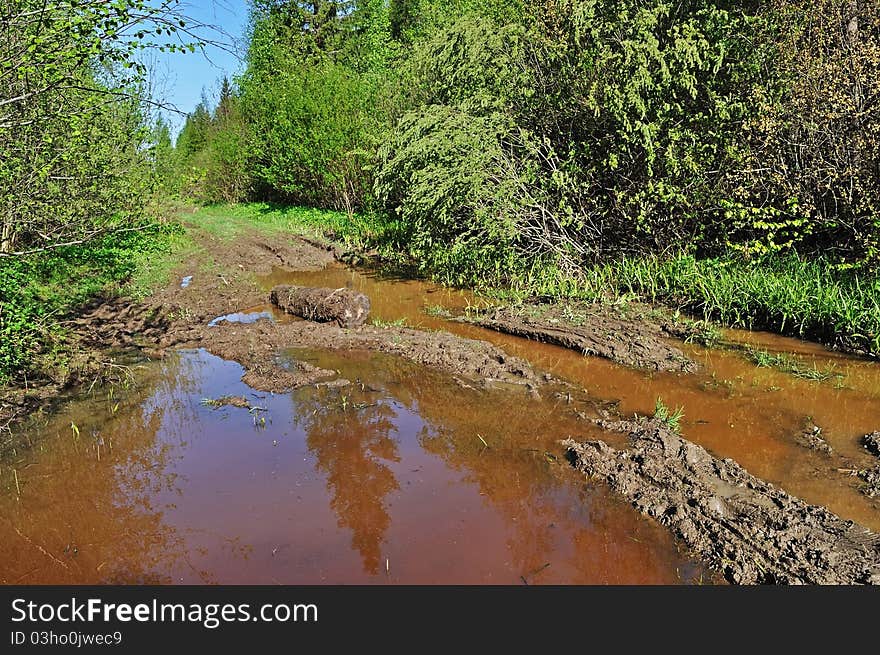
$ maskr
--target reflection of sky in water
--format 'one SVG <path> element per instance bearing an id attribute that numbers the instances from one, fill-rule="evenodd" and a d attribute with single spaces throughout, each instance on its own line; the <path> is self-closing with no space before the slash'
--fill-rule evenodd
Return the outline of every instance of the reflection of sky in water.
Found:
<path id="1" fill-rule="evenodd" d="M 268 311 L 262 312 L 238 313 L 227 314 L 213 319 L 208 323 L 208 327 L 215 327 L 225 322 L 243 324 L 250 324 L 262 319 L 266 319 L 272 321 L 274 318 L 272 312 Z"/>

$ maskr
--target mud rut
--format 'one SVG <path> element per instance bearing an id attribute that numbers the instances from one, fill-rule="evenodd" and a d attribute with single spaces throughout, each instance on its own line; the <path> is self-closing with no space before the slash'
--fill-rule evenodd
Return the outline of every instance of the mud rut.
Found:
<path id="1" fill-rule="evenodd" d="M 242 381 L 254 390 L 280 393 L 315 385 L 340 389 L 356 383 L 364 389 L 369 380 L 349 380 L 319 363 L 279 357 L 279 352 L 295 347 L 339 352 L 366 351 L 392 355 L 444 374 L 465 390 L 489 389 L 536 398 L 571 399 L 580 389 L 566 380 L 534 368 L 530 363 L 489 342 L 440 330 L 416 329 L 398 325 L 341 325 L 296 319 L 273 310 L 257 277 L 282 269 L 319 272 L 333 264 L 340 252 L 308 239 L 271 239 L 252 232 L 230 245 L 203 233 L 198 238 L 204 249 L 196 271 L 189 261 L 175 282 L 140 305 L 114 299 L 92 308 L 73 324 L 84 344 L 96 348 L 137 346 L 158 360 L 179 349 L 199 348 L 244 367 Z M 607 485 L 642 513 L 668 527 L 689 551 L 732 583 L 880 583 L 880 537 L 856 523 L 839 518 L 825 508 L 810 505 L 753 476 L 731 460 L 721 460 L 656 421 L 620 422 L 613 409 L 596 405 L 592 423 L 608 433 L 623 432 L 627 440 L 617 449 L 598 439 L 586 441 L 570 438 L 563 443 L 574 465 L 591 479 Z M 646 369 L 687 374 L 700 368 L 656 325 L 609 316 L 604 309 L 572 326 L 555 314 L 529 318 L 507 310 L 499 310 L 476 321 L 481 326 L 525 338 L 550 343 Z M 244 322 L 215 320 L 236 312 L 244 317 Z M 217 402 L 248 408 L 247 399 Z M 876 438 L 867 436 L 866 447 L 876 447 Z"/>

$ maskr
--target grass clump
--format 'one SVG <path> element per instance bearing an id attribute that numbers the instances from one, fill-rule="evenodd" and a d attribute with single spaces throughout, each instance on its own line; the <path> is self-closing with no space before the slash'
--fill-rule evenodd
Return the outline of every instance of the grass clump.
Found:
<path id="1" fill-rule="evenodd" d="M 432 317 L 441 318 L 449 318 L 453 315 L 449 310 L 444 307 L 440 305 L 433 305 L 424 308 L 425 314 Z"/>
<path id="2" fill-rule="evenodd" d="M 775 256 L 756 261 L 737 259 L 718 259 L 698 260 L 692 257 L 681 257 L 664 261 L 653 257 L 620 262 L 597 269 L 609 287 L 638 294 L 647 300 L 673 303 L 693 313 L 734 327 L 768 329 L 785 335 L 815 339 L 831 345 L 864 352 L 875 357 L 880 356 L 880 283 L 875 279 L 869 283 L 857 273 L 840 273 L 831 265 L 821 261 L 806 261 L 794 256 Z"/>
<path id="3" fill-rule="evenodd" d="M 407 327 L 407 318 L 401 318 L 388 321 L 375 317 L 371 319 L 371 324 L 375 327 L 383 328 L 398 327 Z"/>
<path id="4" fill-rule="evenodd" d="M 820 369 L 816 365 L 809 366 L 804 364 L 797 358 L 791 355 L 783 353 L 771 353 L 765 350 L 747 348 L 746 352 L 750 360 L 758 366 L 765 368 L 774 368 L 800 378 L 815 381 L 822 381 L 841 376 L 832 370 Z"/>
<path id="5" fill-rule="evenodd" d="M 836 347 L 874 357 L 880 357 L 880 278 L 853 270 L 844 271 L 824 260 L 806 260 L 792 254 L 767 256 L 753 261 L 736 256 L 706 259 L 685 255 L 665 259 L 647 255 L 598 264 L 575 273 L 565 273 L 553 267 L 536 267 L 513 278 L 508 297 L 521 299 L 531 297 L 549 298 L 570 297 L 591 301 L 610 302 L 620 298 L 668 304 L 706 321 L 712 320 L 733 327 L 748 329 L 766 329 L 784 335 L 811 339 Z"/>
<path id="6" fill-rule="evenodd" d="M 685 415 L 682 406 L 672 410 L 658 397 L 655 404 L 654 418 L 659 420 L 676 433 L 680 433 L 681 425 L 681 421 Z"/>

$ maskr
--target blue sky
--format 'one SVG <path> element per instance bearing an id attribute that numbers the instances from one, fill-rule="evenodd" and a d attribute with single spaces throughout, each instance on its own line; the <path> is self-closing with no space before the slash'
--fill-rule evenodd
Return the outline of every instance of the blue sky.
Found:
<path id="1" fill-rule="evenodd" d="M 183 112 L 191 112 L 202 98 L 203 89 L 210 100 L 216 97 L 219 81 L 225 74 L 231 77 L 241 70 L 241 63 L 238 57 L 224 48 L 237 50 L 240 56 L 243 48 L 242 40 L 247 26 L 249 11 L 247 0 L 182 0 L 180 10 L 196 22 L 217 26 L 226 34 L 203 30 L 200 34 L 204 39 L 224 42 L 225 48 L 208 45 L 203 53 L 198 50 L 194 53 L 151 53 L 150 61 L 154 76 L 155 95 Z M 164 112 L 175 134 L 182 125 L 183 116 L 169 112 Z"/>

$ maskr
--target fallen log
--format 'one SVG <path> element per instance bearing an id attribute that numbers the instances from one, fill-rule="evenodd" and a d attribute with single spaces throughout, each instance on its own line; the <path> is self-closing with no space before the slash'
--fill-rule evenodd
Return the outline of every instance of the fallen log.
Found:
<path id="1" fill-rule="evenodd" d="M 279 285 L 272 289 L 270 295 L 271 302 L 287 313 L 312 321 L 325 323 L 334 321 L 341 327 L 351 328 L 363 325 L 370 313 L 370 300 L 366 295 L 346 288 L 335 289 Z"/>

